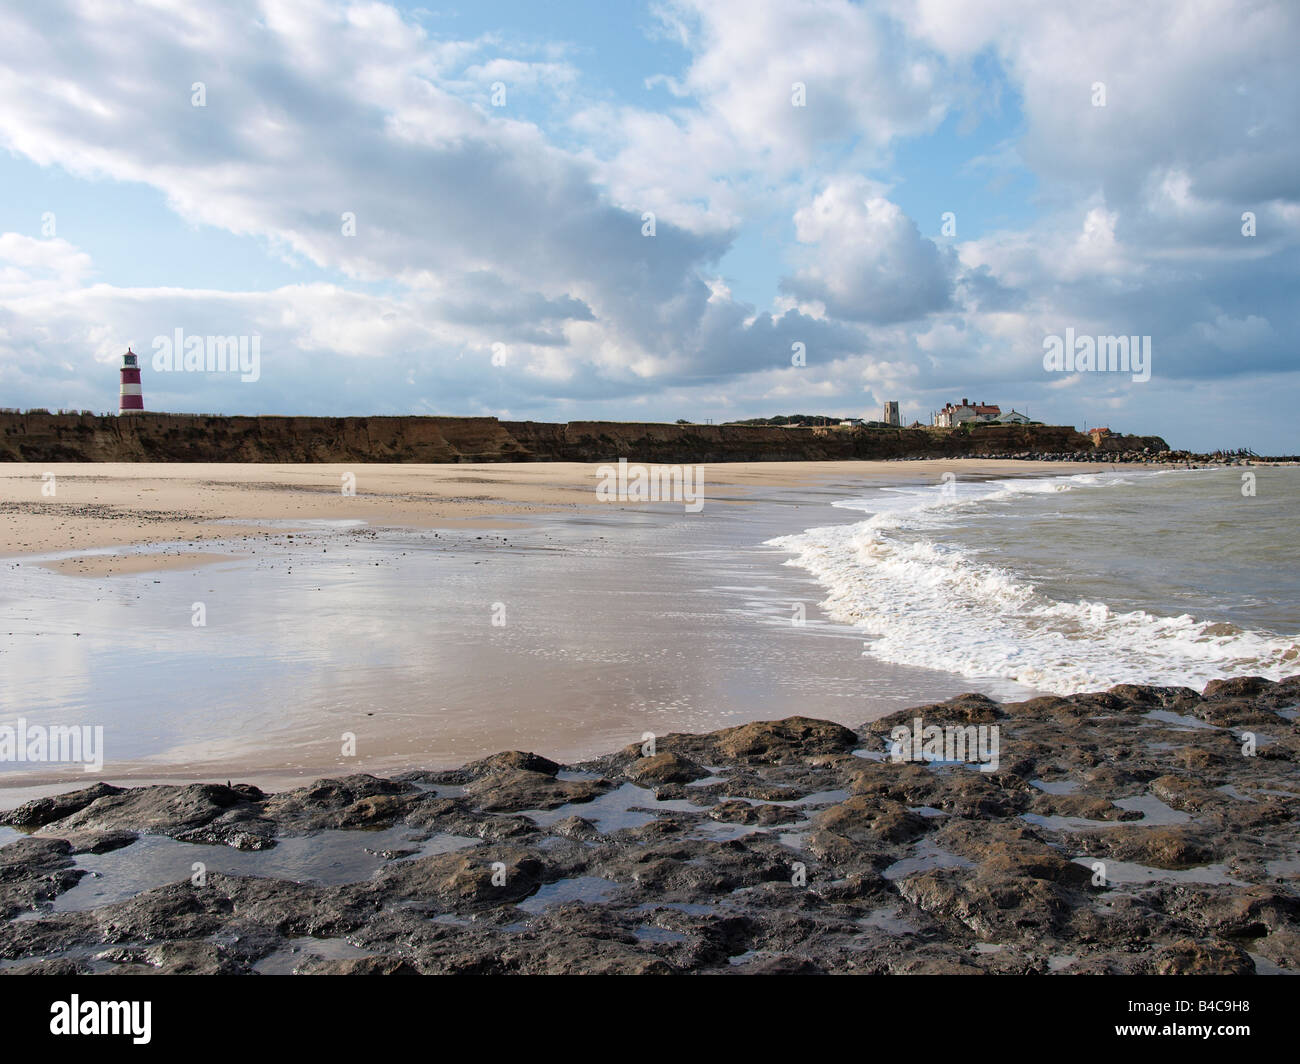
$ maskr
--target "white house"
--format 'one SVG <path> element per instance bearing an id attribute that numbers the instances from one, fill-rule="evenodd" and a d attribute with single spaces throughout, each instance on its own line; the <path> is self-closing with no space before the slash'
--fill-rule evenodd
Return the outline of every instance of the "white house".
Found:
<path id="1" fill-rule="evenodd" d="M 993 419 L 996 423 L 1003 424 L 1026 424 L 1030 423 L 1030 418 L 1012 409 L 1005 413 L 1001 414 Z"/>
<path id="2" fill-rule="evenodd" d="M 949 403 L 941 410 L 933 415 L 933 425 L 941 427 L 955 427 L 967 421 L 984 421 L 996 419 L 1001 414 L 1000 407 L 994 404 L 970 403 L 966 398 L 962 398 L 960 405 Z"/>

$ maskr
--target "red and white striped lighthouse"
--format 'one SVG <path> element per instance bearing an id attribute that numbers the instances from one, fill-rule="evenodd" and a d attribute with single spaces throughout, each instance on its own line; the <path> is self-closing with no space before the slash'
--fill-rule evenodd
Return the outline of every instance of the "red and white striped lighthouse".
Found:
<path id="1" fill-rule="evenodd" d="M 138 365 L 138 356 L 129 349 L 124 355 L 121 371 L 119 414 L 139 412 L 143 412 L 143 400 L 141 386 L 140 369 Z"/>

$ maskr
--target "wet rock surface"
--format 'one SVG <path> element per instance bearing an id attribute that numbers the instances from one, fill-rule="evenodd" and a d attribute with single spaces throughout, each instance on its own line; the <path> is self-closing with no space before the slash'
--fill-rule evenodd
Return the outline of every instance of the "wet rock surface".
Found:
<path id="1" fill-rule="evenodd" d="M 1215 974 L 1300 971 L 1300 676 L 1280 683 L 1253 678 L 1212 682 L 1205 691 L 1125 685 L 1107 692 L 1000 704 L 977 694 L 903 711 L 853 730 L 807 717 L 749 724 L 704 735 L 668 735 L 573 767 L 514 750 L 447 772 L 409 772 L 390 780 L 357 774 L 271 795 L 247 785 L 95 787 L 36 801 L 1 815 L 0 868 L 0 973 L 433 973 L 1092 973 Z"/>

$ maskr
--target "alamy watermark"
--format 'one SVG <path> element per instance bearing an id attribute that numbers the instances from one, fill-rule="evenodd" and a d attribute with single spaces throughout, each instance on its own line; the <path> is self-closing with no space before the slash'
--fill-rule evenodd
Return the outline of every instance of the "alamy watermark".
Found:
<path id="1" fill-rule="evenodd" d="M 120 1000 L 114 1001 L 82 1000 L 78 994 L 72 994 L 68 1000 L 56 1000 L 50 1006 L 49 1030 L 52 1035 L 91 1036 L 131 1036 L 133 1044 L 144 1045 L 151 1042 L 151 1001 Z"/>
<path id="2" fill-rule="evenodd" d="M 601 479 L 596 488 L 596 497 L 599 502 L 649 502 L 670 501 L 683 503 L 685 512 L 698 513 L 703 509 L 703 466 L 659 466 L 629 465 L 627 459 L 619 459 L 618 466 L 606 465 L 599 466 L 595 474 Z"/>
<path id="3" fill-rule="evenodd" d="M 177 328 L 172 336 L 157 335 L 152 342 L 154 352 L 151 364 L 154 372 L 239 372 L 241 382 L 256 382 L 260 377 L 260 335 L 224 336 L 185 336 L 182 328 Z"/>
<path id="4" fill-rule="evenodd" d="M 1066 328 L 1064 338 L 1055 334 L 1048 335 L 1043 342 L 1044 353 L 1043 366 L 1047 372 L 1114 372 L 1131 373 L 1133 382 L 1146 382 L 1151 378 L 1151 336 L 1106 336 L 1076 335 L 1073 328 Z"/>
<path id="5" fill-rule="evenodd" d="M 980 772 L 997 772 L 999 765 L 999 728 L 995 725 L 934 725 L 924 726 L 922 718 L 914 718 L 911 729 L 905 726 L 896 727 L 890 731 L 891 744 L 890 757 L 893 762 L 955 762 L 978 763 Z"/>
<path id="6" fill-rule="evenodd" d="M 104 758 L 103 725 L 61 726 L 29 725 L 25 718 L 19 718 L 15 725 L 0 725 L 0 762 L 25 763 L 82 763 L 86 772 L 102 771 Z"/>

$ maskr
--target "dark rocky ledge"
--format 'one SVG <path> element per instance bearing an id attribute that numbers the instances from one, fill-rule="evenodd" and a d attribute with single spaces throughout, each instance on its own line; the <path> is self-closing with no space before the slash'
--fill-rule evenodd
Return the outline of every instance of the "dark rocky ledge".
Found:
<path id="1" fill-rule="evenodd" d="M 651 758 L 637 745 L 569 769 L 536 755 L 510 751 L 447 773 L 411 772 L 389 780 L 358 774 L 272 795 L 244 785 L 96 787 L 30 803 L 0 818 L 0 864 L 0 968 L 7 973 L 123 972 L 488 973 L 855 972 L 860 973 L 1236 973 L 1300 971 L 1300 676 L 1280 683 L 1244 678 L 1191 689 L 1124 686 L 1105 692 L 1003 705 L 974 694 L 904 712 L 855 730 L 804 717 L 659 740 Z M 894 763 L 888 755 L 890 729 L 919 717 L 928 725 L 996 725 L 1000 730 L 997 772 L 956 764 Z"/>

